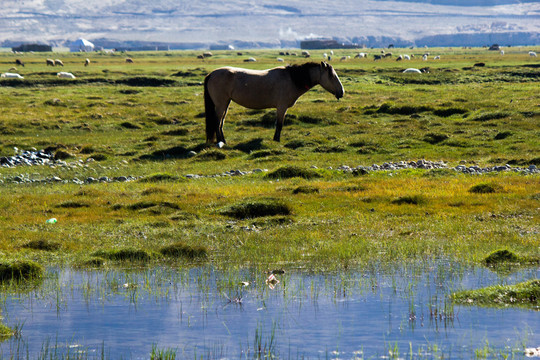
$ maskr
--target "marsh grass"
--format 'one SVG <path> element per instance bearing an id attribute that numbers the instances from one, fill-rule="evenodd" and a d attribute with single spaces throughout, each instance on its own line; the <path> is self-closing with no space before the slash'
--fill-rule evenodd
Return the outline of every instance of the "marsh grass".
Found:
<path id="1" fill-rule="evenodd" d="M 10 261 L 2 260 L 0 263 L 0 282 L 23 281 L 38 279 L 43 276 L 44 271 L 42 266 L 34 262 L 26 260 L 20 260 Z"/>
<path id="2" fill-rule="evenodd" d="M 175 258 L 184 258 L 191 259 L 206 258 L 208 255 L 208 251 L 205 247 L 201 246 L 189 246 L 182 242 L 178 242 L 163 247 L 158 250 L 163 256 Z"/>
<path id="3" fill-rule="evenodd" d="M 464 305 L 504 307 L 509 305 L 514 306 L 519 306 L 529 308 L 536 308 L 540 303 L 540 280 L 536 279 L 512 285 L 497 285 L 475 290 L 467 290 L 454 293 L 450 296 L 454 302 Z"/>
<path id="4" fill-rule="evenodd" d="M 102 258 L 115 261 L 124 262 L 140 262 L 144 263 L 150 261 L 152 258 L 152 254 L 148 251 L 142 249 L 128 248 L 123 249 L 107 250 L 98 250 L 90 255 L 97 258 Z"/>

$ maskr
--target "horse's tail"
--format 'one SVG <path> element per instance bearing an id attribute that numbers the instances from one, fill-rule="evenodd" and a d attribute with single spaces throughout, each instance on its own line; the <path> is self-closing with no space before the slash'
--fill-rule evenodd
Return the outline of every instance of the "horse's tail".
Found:
<path id="1" fill-rule="evenodd" d="M 204 99 L 205 105 L 206 127 L 206 132 L 207 142 L 212 142 L 216 141 L 218 132 L 219 122 L 215 108 L 215 104 L 210 95 L 208 89 L 208 82 L 211 75 L 206 75 L 204 82 Z"/>

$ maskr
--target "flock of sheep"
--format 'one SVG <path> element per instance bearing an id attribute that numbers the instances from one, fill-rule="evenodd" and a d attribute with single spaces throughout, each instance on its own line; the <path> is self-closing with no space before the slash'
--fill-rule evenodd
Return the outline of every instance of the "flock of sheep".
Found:
<path id="1" fill-rule="evenodd" d="M 16 67 L 9 68 L 9 72 L 2 73 L 0 76 L 2 78 L 11 78 L 24 79 L 24 77 L 19 74 L 13 71 L 18 71 Z M 54 66 L 59 66 L 64 67 L 64 63 L 59 59 L 52 59 L 48 58 L 46 61 L 46 65 L 56 67 Z M 62 71 L 57 73 L 57 77 L 61 78 L 73 79 L 77 78 L 71 73 Z M 25 63 L 19 59 L 15 59 L 15 65 L 24 67 Z M 85 67 L 90 65 L 91 62 L 90 59 L 86 58 L 84 64 Z M 133 63 L 133 59 L 129 58 L 125 58 L 126 63 Z"/>
<path id="2" fill-rule="evenodd" d="M 24 77 L 17 73 L 13 72 L 18 68 L 12 67 L 9 71 L 1 74 L 0 77 L 5 78 L 13 78 L 24 79 Z M 393 53 L 382 50 L 380 54 L 373 54 L 373 60 L 375 61 L 393 57 Z M 48 58 L 46 61 L 46 66 L 59 66 L 63 67 L 64 63 L 59 59 L 52 59 Z M 396 57 L 396 61 L 405 61 L 410 60 L 415 57 L 414 54 L 401 54 Z M 75 79 L 76 77 L 71 73 L 62 71 L 57 73 L 58 78 L 62 78 Z M 331 61 L 335 51 L 331 50 L 330 53 L 324 53 L 323 58 L 328 61 Z M 368 58 L 368 53 L 360 52 L 353 56 L 356 59 Z M 205 59 L 214 55 L 210 52 L 205 52 L 202 54 L 197 56 L 198 59 Z M 426 72 L 414 68 L 410 68 L 403 71 L 405 73 L 409 72 L 416 73 Z M 307 50 L 303 50 L 300 55 L 305 58 L 310 58 L 311 54 Z M 280 52 L 279 55 L 283 56 L 287 55 L 298 56 L 298 53 Z M 24 67 L 25 65 L 23 61 L 19 59 L 15 59 L 15 64 Z M 427 61 L 430 55 L 429 53 L 425 53 L 421 56 L 423 61 Z M 254 57 L 249 57 L 243 61 L 246 62 L 255 62 L 257 61 Z M 351 56 L 342 56 L 339 61 L 346 61 L 351 59 Z M 529 51 L 528 53 L 530 57 L 537 57 L 537 53 L 533 51 Z M 133 59 L 129 57 L 125 59 L 125 63 L 134 63 Z M 90 59 L 86 58 L 83 66 L 90 66 Z M 442 58 L 438 55 L 433 57 L 433 60 L 439 60 Z M 281 62 L 285 61 L 282 57 L 278 57 L 276 61 Z M 500 50 L 500 54 L 504 56 L 504 50 Z M 242 55 L 242 53 L 238 53 L 237 55 Z"/>

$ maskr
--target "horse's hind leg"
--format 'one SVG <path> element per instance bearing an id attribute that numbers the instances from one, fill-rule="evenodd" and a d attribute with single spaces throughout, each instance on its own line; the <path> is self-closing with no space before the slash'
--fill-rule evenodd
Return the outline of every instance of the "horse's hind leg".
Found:
<path id="1" fill-rule="evenodd" d="M 218 127 L 216 130 L 217 140 L 218 144 L 220 142 L 226 143 L 224 136 L 223 129 L 224 122 L 225 120 L 230 102 L 230 100 L 228 100 L 228 101 L 222 104 L 216 105 L 216 112 L 219 120 Z"/>
<path id="2" fill-rule="evenodd" d="M 276 110 L 277 114 L 275 132 L 273 139 L 275 141 L 279 142 L 280 140 L 280 136 L 284 121 L 285 116 L 287 111 L 287 108 L 277 108 Z"/>

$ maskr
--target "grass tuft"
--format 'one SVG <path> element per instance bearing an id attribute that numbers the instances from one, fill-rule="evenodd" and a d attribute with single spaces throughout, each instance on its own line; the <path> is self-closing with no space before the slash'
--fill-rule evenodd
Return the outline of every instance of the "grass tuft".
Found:
<path id="1" fill-rule="evenodd" d="M 189 259 L 204 258 L 208 256 L 208 251 L 205 247 L 201 246 L 191 246 L 187 245 L 182 242 L 178 242 L 176 243 L 162 247 L 159 251 L 163 256 L 175 258 L 187 258 Z"/>
<path id="2" fill-rule="evenodd" d="M 519 257 L 511 251 L 506 249 L 500 249 L 493 252 L 486 257 L 483 261 L 484 264 L 490 266 L 497 265 L 503 263 L 519 263 L 520 261 Z"/>
<path id="3" fill-rule="evenodd" d="M 43 239 L 35 239 L 37 240 L 32 240 L 22 245 L 21 247 L 36 250 L 51 251 L 55 251 L 60 248 L 60 244 L 58 243 Z"/>
<path id="4" fill-rule="evenodd" d="M 316 187 L 308 185 L 304 185 L 296 188 L 291 192 L 294 194 L 308 194 L 319 193 L 319 189 Z"/>
<path id="5" fill-rule="evenodd" d="M 453 301 L 460 304 L 465 304 L 487 306 L 500 306 L 502 307 L 510 305 L 514 306 L 537 307 L 540 303 L 540 279 L 535 279 L 529 281 L 520 283 L 513 285 L 497 285 L 475 290 L 469 290 L 457 292 L 451 295 Z"/>
<path id="6" fill-rule="evenodd" d="M 274 199 L 261 199 L 259 200 L 250 200 L 232 205 L 221 211 L 221 214 L 238 219 L 245 219 L 269 216 L 289 215 L 293 212 L 291 206 L 280 200 Z"/>
<path id="7" fill-rule="evenodd" d="M 71 201 L 66 201 L 56 205 L 56 207 L 63 208 L 85 208 L 89 207 L 89 204 L 82 202 L 77 201 L 73 201 L 69 200 Z"/>
<path id="8" fill-rule="evenodd" d="M 131 248 L 123 248 L 125 249 L 113 250 L 99 250 L 90 255 L 92 256 L 102 258 L 115 261 L 127 261 L 146 262 L 151 260 L 151 256 L 146 250 Z"/>
<path id="9" fill-rule="evenodd" d="M 227 158 L 227 155 L 223 152 L 219 150 L 208 150 L 198 154 L 196 157 L 197 160 L 210 161 L 216 161 L 223 160 Z"/>
<path id="10" fill-rule="evenodd" d="M 298 177 L 306 179 L 320 178 L 322 176 L 313 170 L 306 169 L 296 166 L 285 166 L 267 174 L 266 177 L 274 179 L 286 179 L 291 178 Z"/>
<path id="11" fill-rule="evenodd" d="M 172 182 L 177 181 L 182 179 L 181 177 L 167 173 L 156 173 L 149 175 L 142 178 L 137 181 L 147 183 L 165 182 L 172 181 Z"/>
<path id="12" fill-rule="evenodd" d="M 485 194 L 490 193 L 494 193 L 498 192 L 502 190 L 501 186 L 491 183 L 480 183 L 473 186 L 468 190 L 470 193 Z"/>
<path id="13" fill-rule="evenodd" d="M 15 261 L 11 262 L 3 261 L 0 264 L 0 281 L 2 282 L 16 280 L 14 281 L 23 280 L 30 280 L 37 279 L 42 277 L 44 271 L 41 265 L 31 261 Z"/>
<path id="14" fill-rule="evenodd" d="M 392 204 L 403 205 L 403 204 L 418 205 L 425 204 L 427 201 L 425 197 L 421 195 L 406 195 L 408 196 L 403 196 L 396 199 L 392 200 Z"/>

